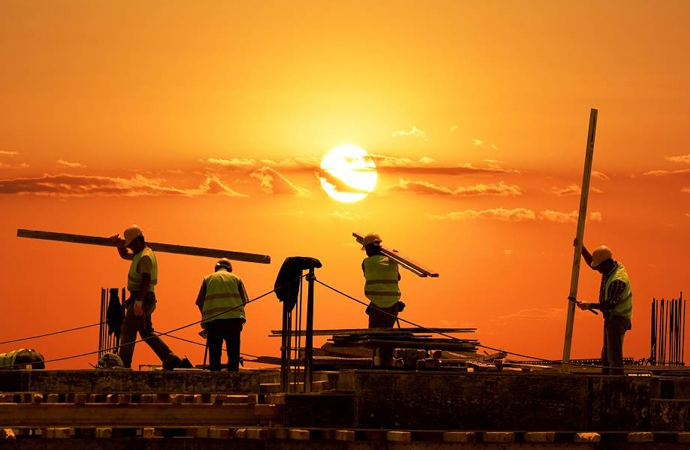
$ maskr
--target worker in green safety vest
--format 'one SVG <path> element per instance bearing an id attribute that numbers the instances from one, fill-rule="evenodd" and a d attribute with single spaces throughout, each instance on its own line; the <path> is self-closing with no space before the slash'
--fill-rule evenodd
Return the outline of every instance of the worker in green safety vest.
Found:
<path id="1" fill-rule="evenodd" d="M 401 295 L 399 286 L 400 276 L 398 264 L 386 256 L 381 251 L 381 239 L 377 233 L 370 233 L 364 237 L 362 250 L 366 251 L 367 256 L 362 263 L 362 267 L 365 279 L 365 295 L 371 302 L 366 311 L 369 317 L 369 328 L 392 328 L 397 321 L 398 314 L 406 306 L 400 301 Z"/>
<path id="2" fill-rule="evenodd" d="M 591 254 L 583 244 L 582 249 L 582 256 L 587 264 L 593 269 L 602 274 L 598 303 L 592 303 L 577 301 L 578 307 L 583 310 L 597 309 L 602 311 L 604 316 L 604 341 L 602 351 L 602 374 L 624 375 L 623 352 L 623 345 L 625 334 L 631 327 L 633 304 L 629 277 L 623 264 L 614 260 L 612 252 L 608 247 L 602 246 L 596 249 Z M 577 247 L 577 238 L 573 244 Z"/>
<path id="3" fill-rule="evenodd" d="M 111 236 L 111 240 L 117 244 L 118 253 L 123 259 L 131 261 L 130 268 L 128 273 L 127 288 L 131 295 L 124 303 L 126 314 L 122 326 L 120 347 L 118 353 L 125 368 L 131 368 L 137 333 L 153 350 L 163 364 L 163 368 L 171 370 L 178 367 L 192 367 L 187 359 L 181 360 L 154 331 L 151 317 L 156 307 L 155 287 L 158 281 L 158 267 L 156 257 L 152 249 L 147 246 L 141 229 L 137 225 L 133 225 L 124 231 L 124 240 L 117 235 Z"/>
<path id="4" fill-rule="evenodd" d="M 215 263 L 215 272 L 204 277 L 196 302 L 202 315 L 201 325 L 206 330 L 210 369 L 210 371 L 221 371 L 221 361 L 222 345 L 225 340 L 228 359 L 227 371 L 238 371 L 240 360 L 240 336 L 246 319 L 244 306 L 249 300 L 242 280 L 236 275 L 232 273 L 232 265 L 228 259 L 224 258 Z"/>

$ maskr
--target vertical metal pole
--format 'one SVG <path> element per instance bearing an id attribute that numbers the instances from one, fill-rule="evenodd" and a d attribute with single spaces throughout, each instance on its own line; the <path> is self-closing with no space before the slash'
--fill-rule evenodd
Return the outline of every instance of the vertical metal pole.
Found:
<path id="1" fill-rule="evenodd" d="M 307 311 L 306 331 L 305 342 L 305 393 L 312 393 L 313 365 L 313 339 L 314 305 L 315 270 L 313 265 L 311 265 L 307 276 L 308 286 Z"/>
<path id="2" fill-rule="evenodd" d="M 584 231 L 587 214 L 587 206 L 592 167 L 593 157 L 598 111 L 591 108 L 585 159 L 579 212 L 577 228 L 577 244 L 574 251 L 569 297 L 577 298 L 581 256 L 584 235 Z M 575 303 L 569 300 L 567 302 L 567 317 L 563 355 L 563 361 L 566 362 L 570 361 L 571 350 L 575 310 Z"/>
<path id="3" fill-rule="evenodd" d="M 291 316 L 287 301 L 283 301 L 283 312 L 281 356 L 281 391 L 287 394 L 289 386 L 290 355 L 291 349 Z"/>
<path id="4" fill-rule="evenodd" d="M 687 299 L 686 301 L 682 303 L 682 327 L 681 348 L 681 364 L 684 365 L 684 354 L 685 334 L 685 329 L 686 321 L 685 323 L 686 313 L 686 309 Z M 680 296 L 682 302 L 682 291 L 680 295 Z"/>
<path id="5" fill-rule="evenodd" d="M 651 306 L 651 316 L 650 339 L 650 364 L 654 365 L 655 360 L 656 342 L 656 328 L 655 313 L 656 315 L 655 304 L 656 300 L 653 298 Z"/>
<path id="6" fill-rule="evenodd" d="M 104 298 L 104 290 L 102 287 L 101 290 L 100 306 L 99 315 L 99 334 L 98 355 L 98 359 L 100 359 L 102 355 L 103 343 L 103 320 Z"/>

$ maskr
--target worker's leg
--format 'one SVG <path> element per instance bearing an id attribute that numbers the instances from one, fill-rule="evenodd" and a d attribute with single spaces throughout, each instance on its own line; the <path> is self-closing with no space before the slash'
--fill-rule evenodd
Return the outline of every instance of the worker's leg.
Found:
<path id="1" fill-rule="evenodd" d="M 131 364 L 135 347 L 135 343 L 141 322 L 138 317 L 134 315 L 133 308 L 133 299 L 130 297 L 121 330 L 121 336 L 120 347 L 118 353 L 123 362 L 123 366 L 126 368 L 131 368 Z"/>
<path id="2" fill-rule="evenodd" d="M 609 321 L 608 317 L 604 322 L 603 343 L 601 354 L 601 360 L 603 368 L 602 369 L 602 375 L 609 375 L 611 372 L 610 366 L 610 362 L 608 358 L 608 335 Z"/>
<path id="3" fill-rule="evenodd" d="M 606 330 L 607 338 L 607 356 L 610 366 L 612 366 L 611 373 L 613 375 L 624 375 L 623 350 L 623 345 L 625 333 L 627 329 L 626 319 L 618 316 L 613 316 L 606 321 L 610 323 Z"/>
<path id="4" fill-rule="evenodd" d="M 207 339 L 207 343 L 209 355 L 209 367 L 211 371 L 221 371 L 221 358 L 223 338 L 223 334 L 222 319 L 217 319 L 206 323 Z"/>
<path id="5" fill-rule="evenodd" d="M 236 372 L 239 370 L 240 354 L 240 341 L 244 320 L 242 319 L 227 319 L 228 324 L 225 329 L 225 339 L 227 348 L 228 364 L 228 371 L 232 371 Z"/>
<path id="6" fill-rule="evenodd" d="M 398 312 L 397 304 L 389 308 L 383 308 L 377 307 L 372 303 L 367 310 L 369 317 L 369 328 L 389 328 L 393 327 L 396 321 Z"/>
<path id="7" fill-rule="evenodd" d="M 172 369 L 176 367 L 180 360 L 165 343 L 155 332 L 152 323 L 152 314 L 155 309 L 156 300 L 153 293 L 149 291 L 144 301 L 144 315 L 138 317 L 143 324 L 139 331 L 140 335 L 151 348 L 163 364 L 164 368 L 168 369 Z"/>

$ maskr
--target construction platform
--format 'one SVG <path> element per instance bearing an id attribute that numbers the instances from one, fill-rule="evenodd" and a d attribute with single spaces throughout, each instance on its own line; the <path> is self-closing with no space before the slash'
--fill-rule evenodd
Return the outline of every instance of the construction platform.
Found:
<path id="1" fill-rule="evenodd" d="M 418 371 L 408 370 L 346 370 L 314 373 L 314 394 L 280 393 L 280 372 L 267 370 L 214 373 L 203 371 L 142 372 L 123 370 L 86 370 L 82 371 L 0 371 L 0 426 L 3 430 L 0 447 L 33 449 L 128 448 L 214 449 L 228 446 L 239 449 L 368 449 L 579 448 L 688 448 L 690 444 L 690 376 L 606 376 L 586 374 Z M 300 389 L 301 383 L 292 383 L 292 389 Z"/>

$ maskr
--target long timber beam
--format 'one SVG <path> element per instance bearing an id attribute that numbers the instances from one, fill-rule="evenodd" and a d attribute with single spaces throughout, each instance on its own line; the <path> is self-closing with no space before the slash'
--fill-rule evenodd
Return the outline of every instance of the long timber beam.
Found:
<path id="1" fill-rule="evenodd" d="M 147 246 L 156 252 L 160 252 L 214 258 L 226 258 L 231 260 L 263 264 L 270 264 L 271 260 L 269 255 L 256 254 L 218 249 L 188 246 L 162 243 L 147 242 Z M 111 247 L 115 247 L 118 245 L 108 238 L 92 236 L 21 229 L 17 229 L 17 237 L 43 240 Z"/>
<path id="2" fill-rule="evenodd" d="M 283 419 L 282 411 L 277 405 L 246 405 L 240 404 L 218 405 L 192 404 L 102 404 L 88 403 L 83 405 L 61 404 L 22 404 L 2 403 L 0 407 L 0 427 L 84 426 L 178 426 L 182 424 L 189 426 L 255 425 Z"/>

